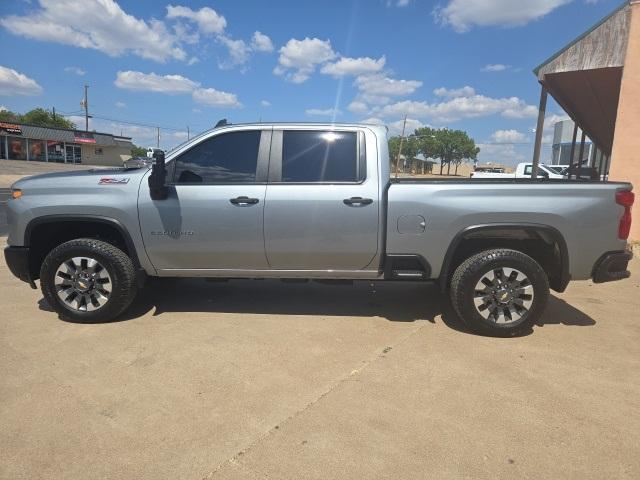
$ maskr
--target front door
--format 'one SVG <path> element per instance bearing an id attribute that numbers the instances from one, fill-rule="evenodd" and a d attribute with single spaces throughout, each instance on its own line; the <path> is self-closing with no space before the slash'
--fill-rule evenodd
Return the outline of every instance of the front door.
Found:
<path id="1" fill-rule="evenodd" d="M 73 163 L 78 164 L 82 162 L 81 147 L 77 145 L 66 145 L 65 152 L 65 163 Z"/>
<path id="2" fill-rule="evenodd" d="M 270 268 L 281 270 L 361 270 L 372 264 L 378 251 L 379 208 L 377 168 L 366 168 L 365 131 L 302 129 L 298 130 L 274 130 L 265 207 L 265 249 Z"/>
<path id="3" fill-rule="evenodd" d="M 141 227 L 147 253 L 152 263 L 161 275 L 178 275 L 182 272 L 192 275 L 200 273 L 204 275 L 222 270 L 251 270 L 268 268 L 264 250 L 263 223 L 266 183 L 266 169 L 271 134 L 270 130 L 241 130 L 217 133 L 195 144 L 171 160 L 169 197 L 164 200 L 151 201 L 145 179 L 140 191 L 139 211 Z"/>

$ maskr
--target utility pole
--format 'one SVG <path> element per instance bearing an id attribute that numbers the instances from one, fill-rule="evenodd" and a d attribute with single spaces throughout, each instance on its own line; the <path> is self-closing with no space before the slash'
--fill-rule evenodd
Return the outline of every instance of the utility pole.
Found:
<path id="1" fill-rule="evenodd" d="M 188 124 L 187 126 L 187 131 L 188 141 L 190 138 L 190 130 Z"/>
<path id="2" fill-rule="evenodd" d="M 406 114 L 404 118 L 402 132 L 400 142 L 399 149 L 397 157 L 396 164 L 395 178 L 397 179 L 398 177 L 398 169 L 399 165 L 400 157 L 402 150 L 403 143 L 405 131 L 407 116 Z"/>
<path id="3" fill-rule="evenodd" d="M 53 107 L 52 110 L 52 118 L 55 123 L 56 118 L 56 114 L 55 107 Z"/>
<path id="4" fill-rule="evenodd" d="M 81 102 L 81 106 L 84 108 L 85 112 L 85 131 L 89 132 L 88 131 L 89 114 L 88 113 L 88 85 L 84 85 L 84 98 Z"/>
<path id="5" fill-rule="evenodd" d="M 160 128 L 158 125 L 157 130 L 157 147 L 159 150 L 160 146 Z"/>

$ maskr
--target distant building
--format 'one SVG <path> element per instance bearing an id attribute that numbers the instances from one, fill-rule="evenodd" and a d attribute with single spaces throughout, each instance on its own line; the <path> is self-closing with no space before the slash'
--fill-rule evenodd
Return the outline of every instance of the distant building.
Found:
<path id="1" fill-rule="evenodd" d="M 31 125 L 0 122 L 0 159 L 97 165 L 114 166 L 122 166 L 124 161 L 131 158 L 132 141 L 130 137 L 121 137 L 105 133 L 91 132 L 44 127 Z"/>
<path id="2" fill-rule="evenodd" d="M 573 137 L 575 123 L 571 120 L 565 120 L 554 123 L 554 134 L 552 148 L 552 165 L 569 165 L 572 163 L 577 164 L 579 159 L 580 151 L 580 143 L 582 132 L 580 128 L 577 129 L 576 143 L 574 150 L 574 161 L 571 163 L 571 152 Z M 595 151 L 593 144 L 590 139 L 586 137 L 581 163 L 585 163 L 585 160 L 589 160 L 589 165 L 592 165 Z"/>

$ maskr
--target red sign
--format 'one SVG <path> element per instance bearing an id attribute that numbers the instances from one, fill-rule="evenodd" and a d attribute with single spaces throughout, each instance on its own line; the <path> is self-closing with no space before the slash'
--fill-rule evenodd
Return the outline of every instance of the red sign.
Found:
<path id="1" fill-rule="evenodd" d="M 22 134 L 21 126 L 19 125 L 2 122 L 0 122 L 0 130 L 4 130 L 8 133 L 17 134 Z"/>
<path id="2" fill-rule="evenodd" d="M 74 142 L 79 143 L 90 143 L 95 144 L 96 142 L 95 137 L 94 139 L 93 133 L 89 132 L 74 132 Z"/>

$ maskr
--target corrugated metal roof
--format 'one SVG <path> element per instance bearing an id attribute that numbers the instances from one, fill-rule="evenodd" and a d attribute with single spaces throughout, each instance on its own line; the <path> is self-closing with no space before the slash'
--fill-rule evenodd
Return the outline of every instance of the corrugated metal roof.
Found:
<path id="1" fill-rule="evenodd" d="M 42 140 L 52 140 L 70 143 L 75 143 L 75 130 L 60 129 L 33 125 L 19 124 L 22 131 L 21 137 Z M 90 132 L 95 140 L 95 145 L 104 146 L 123 146 L 127 147 L 132 145 L 130 137 L 116 137 L 110 134 L 94 132 Z M 77 130 L 78 133 L 86 134 L 86 132 Z"/>
<path id="2" fill-rule="evenodd" d="M 46 140 L 53 140 L 74 143 L 74 138 L 73 131 L 57 129 L 52 129 L 52 128 L 28 125 L 22 125 L 22 136 L 28 138 Z"/>

